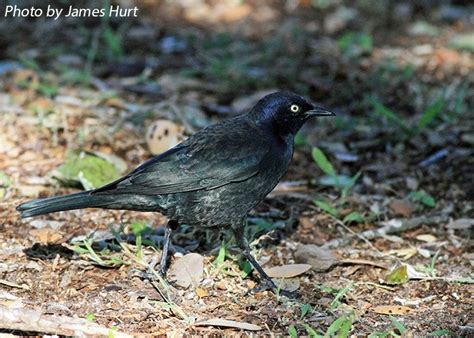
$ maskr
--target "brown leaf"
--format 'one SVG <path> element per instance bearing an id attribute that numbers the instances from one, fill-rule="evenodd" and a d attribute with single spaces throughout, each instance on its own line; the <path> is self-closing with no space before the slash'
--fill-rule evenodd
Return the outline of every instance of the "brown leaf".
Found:
<path id="1" fill-rule="evenodd" d="M 189 253 L 176 261 L 171 265 L 170 270 L 170 275 L 173 280 L 175 280 L 176 284 L 184 288 L 188 287 L 192 284 L 198 286 L 203 277 L 203 268 L 204 270 L 203 257 L 196 253 Z"/>
<path id="2" fill-rule="evenodd" d="M 217 318 L 213 318 L 205 321 L 197 322 L 193 325 L 200 326 L 207 326 L 228 327 L 235 328 L 244 330 L 255 331 L 262 330 L 262 328 L 261 327 L 257 325 L 244 322 L 238 322 L 236 321 Z"/>
<path id="3" fill-rule="evenodd" d="M 402 200 L 394 199 L 396 200 L 392 200 L 389 204 L 389 208 L 393 211 L 394 214 L 398 216 L 402 216 L 407 218 L 411 217 L 412 214 L 414 209 L 412 204 L 410 202 Z"/>
<path id="4" fill-rule="evenodd" d="M 414 310 L 411 308 L 405 306 L 391 305 L 384 305 L 382 306 L 377 306 L 373 308 L 372 309 L 373 312 L 381 314 L 391 315 L 395 314 L 396 315 L 403 315 L 412 313 Z"/>
<path id="5" fill-rule="evenodd" d="M 196 293 L 199 298 L 202 298 L 208 296 L 208 292 L 206 290 L 199 287 L 197 288 L 196 289 Z"/>
<path id="6" fill-rule="evenodd" d="M 301 263 L 305 263 L 311 265 L 315 271 L 325 271 L 337 264 L 338 260 L 331 250 L 325 249 L 312 244 L 299 246 L 295 253 L 295 257 L 297 261 Z"/>
<path id="7" fill-rule="evenodd" d="M 269 277 L 274 278 L 289 278 L 297 276 L 302 274 L 306 272 L 311 269 L 311 265 L 307 264 L 291 264 L 287 265 L 277 266 L 265 269 L 265 271 L 268 275 Z"/>
<path id="8" fill-rule="evenodd" d="M 43 228 L 39 229 L 33 229 L 28 232 L 39 241 L 43 243 L 56 243 L 62 239 L 63 238 L 63 234 L 62 233 L 50 228 Z"/>

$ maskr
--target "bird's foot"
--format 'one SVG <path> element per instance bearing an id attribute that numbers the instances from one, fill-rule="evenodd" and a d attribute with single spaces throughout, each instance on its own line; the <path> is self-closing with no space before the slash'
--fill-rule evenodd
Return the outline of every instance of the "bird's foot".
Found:
<path id="1" fill-rule="evenodd" d="M 166 267 L 164 267 L 160 265 L 157 271 L 159 275 L 163 278 L 166 278 L 166 274 L 167 270 Z"/>

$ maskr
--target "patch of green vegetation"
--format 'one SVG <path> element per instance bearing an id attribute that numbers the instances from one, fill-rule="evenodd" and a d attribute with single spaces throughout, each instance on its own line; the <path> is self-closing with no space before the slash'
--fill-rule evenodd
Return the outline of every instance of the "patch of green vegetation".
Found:
<path id="1" fill-rule="evenodd" d="M 372 35 L 362 32 L 347 32 L 342 35 L 337 41 L 338 46 L 342 52 L 346 57 L 353 58 L 358 57 L 362 55 L 366 55 L 371 53 L 373 49 L 373 40 Z"/>
<path id="2" fill-rule="evenodd" d="M 54 177 L 66 185 L 76 185 L 80 183 L 84 189 L 89 190 L 102 186 L 116 179 L 120 176 L 119 170 L 110 162 L 94 154 L 85 152 L 69 151 L 66 157 L 65 163 L 56 170 L 59 174 Z"/>
<path id="3" fill-rule="evenodd" d="M 390 319 L 392 323 L 392 327 L 391 327 L 386 331 L 378 332 L 374 332 L 372 333 L 367 337 L 372 338 L 389 338 L 387 337 L 399 338 L 403 336 L 407 329 L 406 328 L 403 324 L 398 321 L 395 317 L 391 316 L 390 315 Z"/>
<path id="4" fill-rule="evenodd" d="M 315 287 L 325 293 L 330 293 L 328 294 L 334 295 L 334 298 L 330 305 L 330 310 L 334 310 L 338 308 L 341 304 L 340 300 L 342 299 L 345 294 L 351 290 L 354 284 L 350 283 L 344 287 L 340 289 L 337 289 L 320 284 L 316 284 Z"/>
<path id="5" fill-rule="evenodd" d="M 435 266 L 440 253 L 440 250 L 437 250 L 437 251 L 433 256 L 431 260 L 430 264 L 426 265 L 422 265 L 420 264 L 416 266 L 416 269 L 427 274 L 432 277 L 436 277 L 436 270 Z"/>
<path id="6" fill-rule="evenodd" d="M 334 186 L 340 193 L 340 197 L 333 205 L 323 200 L 314 200 L 313 203 L 326 212 L 343 223 L 345 224 L 352 223 L 363 223 L 367 219 L 362 214 L 356 211 L 351 212 L 341 219 L 341 211 L 346 203 L 346 199 L 350 191 L 362 173 L 360 172 L 351 177 L 343 175 L 338 175 L 333 166 L 320 148 L 315 147 L 312 152 L 313 160 L 327 176 L 323 176 L 318 182 L 323 185 Z"/>
<path id="7" fill-rule="evenodd" d="M 306 316 L 312 312 L 312 310 L 313 310 L 311 305 L 306 303 L 304 303 L 300 305 L 300 310 L 301 314 L 300 315 L 300 319 L 302 319 Z"/>
<path id="8" fill-rule="evenodd" d="M 93 248 L 93 238 L 87 238 L 82 241 L 82 243 L 78 243 L 73 245 L 73 250 L 80 255 L 84 256 L 93 261 L 96 265 L 109 268 L 113 267 L 117 267 L 123 265 L 127 263 L 120 258 L 118 254 L 114 254 L 108 249 L 104 249 L 98 252 Z"/>
<path id="9" fill-rule="evenodd" d="M 181 74 L 195 77 L 206 78 L 218 83 L 224 90 L 234 90 L 239 87 L 251 89 L 260 89 L 278 86 L 297 86 L 299 82 L 297 80 L 300 73 L 299 67 L 304 60 L 306 47 L 305 40 L 306 32 L 300 28 L 295 26 L 288 31 L 278 33 L 267 39 L 253 40 L 228 33 L 219 33 L 208 37 L 204 41 L 200 38 L 191 38 L 190 43 L 196 51 L 196 60 L 201 66 L 184 69 Z M 299 91 L 303 94 L 308 90 L 302 85 Z"/>
<path id="10" fill-rule="evenodd" d="M 294 325 L 290 325 L 288 328 L 288 333 L 289 337 L 293 338 L 297 338 L 298 336 L 297 330 L 296 329 Z"/>
<path id="11" fill-rule="evenodd" d="M 86 318 L 86 320 L 90 322 L 94 322 L 95 319 L 95 315 L 92 313 L 87 313 Z"/>
<path id="12" fill-rule="evenodd" d="M 312 151 L 312 156 L 314 161 L 319 167 L 327 176 L 322 178 L 319 183 L 325 185 L 329 186 L 333 186 L 339 190 L 341 194 L 341 197 L 345 198 L 356 182 L 359 177 L 361 173 L 359 171 L 355 176 L 350 177 L 343 175 L 338 175 L 330 162 L 326 156 L 320 148 L 314 147 Z"/>
<path id="13" fill-rule="evenodd" d="M 454 337 L 456 336 L 456 333 L 452 332 L 451 330 L 445 329 L 439 329 L 441 330 L 436 330 L 431 332 L 426 335 L 429 337 L 439 337 L 443 336 Z"/>
<path id="14" fill-rule="evenodd" d="M 400 266 L 396 268 L 387 275 L 384 282 L 390 285 L 398 285 L 403 284 L 409 281 L 409 279 L 406 265 L 400 265 Z"/>
<path id="15" fill-rule="evenodd" d="M 376 116 L 386 119 L 386 121 L 390 122 L 401 130 L 406 138 L 410 138 L 420 133 L 434 122 L 444 110 L 446 103 L 444 97 L 440 96 L 430 105 L 425 109 L 417 122 L 413 123 L 400 117 L 399 115 L 376 99 L 372 97 L 371 101 L 373 105 L 373 111 Z"/>
<path id="16" fill-rule="evenodd" d="M 432 208 L 436 207 L 436 202 L 434 198 L 423 190 L 418 191 L 411 192 L 407 195 L 408 199 L 420 205 Z"/>
<path id="17" fill-rule="evenodd" d="M 341 316 L 334 321 L 329 327 L 326 332 L 324 336 L 327 337 L 348 337 L 349 333 L 352 328 L 353 322 L 355 317 L 354 313 L 349 313 Z"/>

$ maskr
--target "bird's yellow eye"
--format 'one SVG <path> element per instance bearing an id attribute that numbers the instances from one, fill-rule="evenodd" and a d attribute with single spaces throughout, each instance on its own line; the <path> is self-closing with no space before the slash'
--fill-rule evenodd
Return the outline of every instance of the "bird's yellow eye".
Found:
<path id="1" fill-rule="evenodd" d="M 297 113 L 300 109 L 300 106 L 299 106 L 295 104 L 294 104 L 292 105 L 291 105 L 290 109 L 293 113 Z"/>

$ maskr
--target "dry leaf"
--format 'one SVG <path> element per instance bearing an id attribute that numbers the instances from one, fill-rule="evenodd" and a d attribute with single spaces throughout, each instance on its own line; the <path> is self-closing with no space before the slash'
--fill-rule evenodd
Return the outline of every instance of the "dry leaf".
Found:
<path id="1" fill-rule="evenodd" d="M 208 296 L 208 292 L 206 290 L 199 287 L 197 288 L 196 289 L 196 293 L 199 298 L 202 298 Z"/>
<path id="2" fill-rule="evenodd" d="M 389 208 L 393 211 L 394 214 L 398 216 L 399 215 L 408 218 L 412 215 L 413 210 L 413 206 L 410 202 L 402 200 L 394 199 L 396 200 L 392 200 L 389 204 Z"/>
<path id="3" fill-rule="evenodd" d="M 203 257 L 196 253 L 190 253 L 177 260 L 171 265 L 170 270 L 170 276 L 176 283 L 178 285 L 185 288 L 189 287 L 192 284 L 198 286 L 203 277 L 203 268 L 204 270 Z"/>
<path id="4" fill-rule="evenodd" d="M 390 255 L 395 255 L 402 258 L 406 260 L 416 255 L 417 253 L 417 249 L 413 247 L 409 247 L 411 248 L 405 248 L 401 249 L 391 250 L 387 253 Z"/>
<path id="5" fill-rule="evenodd" d="M 205 321 L 197 322 L 193 325 L 200 326 L 208 326 L 227 327 L 240 329 L 245 330 L 254 331 L 263 330 L 260 326 L 244 322 L 238 322 L 236 321 L 217 318 L 213 318 Z"/>
<path id="6" fill-rule="evenodd" d="M 39 229 L 33 229 L 28 232 L 39 241 L 43 243 L 56 243 L 62 239 L 63 238 L 63 234 L 62 233 L 50 228 L 43 228 Z"/>
<path id="7" fill-rule="evenodd" d="M 435 242 L 437 239 L 434 235 L 428 234 L 422 234 L 415 237 L 418 240 L 423 241 L 429 243 Z"/>
<path id="8" fill-rule="evenodd" d="M 385 306 L 377 306 L 373 308 L 372 307 L 372 311 L 379 314 L 394 315 L 400 315 L 409 314 L 414 311 L 413 309 L 405 306 L 391 305 L 387 305 Z"/>
<path id="9" fill-rule="evenodd" d="M 298 246 L 298 247 L 295 253 L 295 257 L 298 262 L 310 264 L 314 271 L 320 272 L 328 270 L 330 268 L 338 262 L 337 258 L 331 250 L 325 249 L 312 244 Z"/>
<path id="10" fill-rule="evenodd" d="M 280 278 L 282 279 L 272 279 L 279 289 L 291 292 L 298 290 L 300 286 L 300 282 L 299 278 L 284 278 L 286 279 Z"/>
<path id="11" fill-rule="evenodd" d="M 290 265 L 285 265 L 272 267 L 265 270 L 269 277 L 274 278 L 289 278 L 297 276 L 302 274 L 306 272 L 311 269 L 311 265 L 307 264 L 288 264 Z"/>

